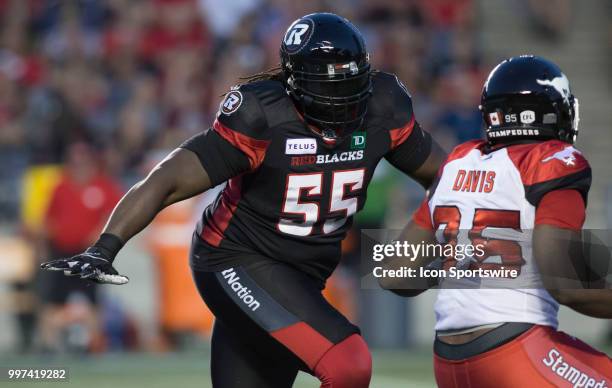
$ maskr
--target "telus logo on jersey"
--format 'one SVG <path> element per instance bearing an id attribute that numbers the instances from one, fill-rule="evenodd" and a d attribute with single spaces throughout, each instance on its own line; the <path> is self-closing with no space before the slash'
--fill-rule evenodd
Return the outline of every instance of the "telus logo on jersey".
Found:
<path id="1" fill-rule="evenodd" d="M 453 191 L 468 192 L 476 193 L 475 192 L 489 193 L 493 190 L 496 173 L 493 171 L 466 170 L 460 169 L 457 173 L 452 189 Z"/>
<path id="2" fill-rule="evenodd" d="M 299 138 L 297 139 L 287 139 L 286 144 L 285 154 L 289 155 L 308 154 L 316 154 L 317 150 L 317 143 L 315 139 L 311 138 Z"/>
<path id="3" fill-rule="evenodd" d="M 249 308 L 253 311 L 256 311 L 261 305 L 259 301 L 251 294 L 251 290 L 239 282 L 240 278 L 232 267 L 221 272 L 224 278 L 232 290 L 241 301 Z"/>
<path id="4" fill-rule="evenodd" d="M 546 357 L 542 359 L 542 363 L 556 374 L 565 380 L 575 388 L 581 387 L 604 388 L 608 388 L 605 378 L 600 380 L 601 376 L 597 377 L 592 376 L 568 363 L 563 357 L 559 351 L 553 348 L 548 353 Z"/>

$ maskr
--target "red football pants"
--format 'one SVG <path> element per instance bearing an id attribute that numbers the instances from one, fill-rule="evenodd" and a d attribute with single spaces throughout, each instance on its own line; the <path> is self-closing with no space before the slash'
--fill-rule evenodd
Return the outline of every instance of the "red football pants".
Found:
<path id="1" fill-rule="evenodd" d="M 577 338 L 545 326 L 535 326 L 512 341 L 485 353 L 464 360 L 452 361 L 434 355 L 434 367 L 437 384 L 441 388 L 476 388 L 555 387 L 612 388 L 612 360 L 605 354 L 594 349 Z"/>

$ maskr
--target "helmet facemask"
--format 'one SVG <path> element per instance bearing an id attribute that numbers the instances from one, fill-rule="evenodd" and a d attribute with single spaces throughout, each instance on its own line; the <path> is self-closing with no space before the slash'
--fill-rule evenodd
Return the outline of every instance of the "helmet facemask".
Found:
<path id="1" fill-rule="evenodd" d="M 354 61 L 347 64 L 328 64 L 328 74 L 293 71 L 287 78 L 287 84 L 298 105 L 300 111 L 305 119 L 319 130 L 324 137 L 336 140 L 344 137 L 359 128 L 367 111 L 367 102 L 371 94 L 372 87 L 369 64 L 362 69 L 358 69 Z"/>
<path id="2" fill-rule="evenodd" d="M 367 111 L 367 103 L 372 91 L 372 85 L 369 58 L 363 37 L 359 30 L 347 20 L 337 15 L 329 13 L 314 13 L 298 19 L 288 29 L 280 46 L 280 57 L 287 91 L 294 101 L 299 112 L 312 130 L 331 144 L 336 144 L 361 126 Z"/>

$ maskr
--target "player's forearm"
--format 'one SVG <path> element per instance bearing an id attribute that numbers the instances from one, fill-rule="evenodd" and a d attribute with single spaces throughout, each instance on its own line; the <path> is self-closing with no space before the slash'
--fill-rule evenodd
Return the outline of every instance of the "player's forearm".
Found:
<path id="1" fill-rule="evenodd" d="M 600 318 L 612 318 L 612 290 L 605 288 L 605 284 L 601 284 L 598 288 L 577 288 L 587 283 L 589 271 L 584 255 L 581 235 L 578 231 L 560 228 L 549 225 L 539 225 L 534 228 L 533 239 L 533 249 L 543 285 L 557 302 L 585 315 Z"/>
<path id="2" fill-rule="evenodd" d="M 435 279 L 419 277 L 420 276 L 407 277 L 384 276 L 378 279 L 380 286 L 401 296 L 412 297 L 417 295 L 425 291 L 435 285 Z M 432 263 L 435 258 L 424 255 L 420 255 L 416 257 L 392 257 L 384 260 L 382 266 L 384 270 L 405 273 L 413 272 L 418 274 L 421 267 L 425 267 Z M 411 222 L 402 232 L 399 237 L 398 241 L 410 244 L 423 244 L 434 243 L 435 240 L 431 231 L 422 228 Z"/>
<path id="3" fill-rule="evenodd" d="M 446 160 L 447 155 L 446 153 L 435 140 L 432 140 L 431 151 L 425 162 L 415 171 L 410 174 L 410 176 L 422 185 L 425 189 L 429 189 L 434 181 L 440 165 Z"/>
<path id="4" fill-rule="evenodd" d="M 145 228 L 163 208 L 177 202 L 194 196 L 208 189 L 211 185 L 209 177 L 194 153 L 183 149 L 178 149 L 173 152 L 157 166 L 153 170 L 146 178 L 132 187 L 115 208 L 104 229 L 104 233 L 108 233 L 118 237 L 124 243 Z"/>
<path id="5" fill-rule="evenodd" d="M 612 319 L 612 289 L 579 289 L 577 290 L 549 290 L 549 293 L 561 304 L 565 305 L 578 312 L 589 316 L 599 318 Z"/>
<path id="6" fill-rule="evenodd" d="M 119 237 L 124 243 L 144 229 L 164 207 L 170 204 L 170 200 L 173 191 L 171 186 L 158 185 L 155 179 L 148 178 L 133 186 L 117 205 L 113 211 L 104 229 L 104 233 L 109 233 Z"/>
<path id="7" fill-rule="evenodd" d="M 408 278 L 404 277 L 400 278 L 386 276 L 378 279 L 381 287 L 398 295 L 404 297 L 413 297 L 419 295 L 433 286 L 428 278 Z M 414 270 L 418 271 L 418 267 L 408 260 L 404 259 L 385 261 L 384 269 L 388 271 L 410 271 Z"/>

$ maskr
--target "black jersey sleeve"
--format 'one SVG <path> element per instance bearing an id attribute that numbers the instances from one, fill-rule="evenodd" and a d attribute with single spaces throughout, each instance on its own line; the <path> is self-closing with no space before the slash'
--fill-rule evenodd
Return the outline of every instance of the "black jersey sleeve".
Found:
<path id="1" fill-rule="evenodd" d="M 245 154 L 219 135 L 216 131 L 211 129 L 196 135 L 181 144 L 180 148 L 188 149 L 196 154 L 209 177 L 213 186 L 215 186 L 233 177 L 250 170 L 251 164 L 248 158 Z"/>
<path id="2" fill-rule="evenodd" d="M 252 170 L 257 169 L 263 161 L 269 142 L 269 126 L 258 96 L 255 91 L 256 86 L 247 84 L 242 86 L 232 88 L 226 95 L 219 107 L 218 113 L 213 125 L 213 129 L 218 135 L 245 155 L 248 159 Z"/>
<path id="3" fill-rule="evenodd" d="M 431 151 L 432 143 L 432 139 L 430 134 L 422 129 L 418 123 L 415 123 L 411 132 L 405 140 L 386 154 L 385 158 L 396 168 L 405 173 L 409 173 L 416 170 L 425 162 Z"/>
<path id="4" fill-rule="evenodd" d="M 373 77 L 372 115 L 377 125 L 383 128 L 388 137 L 389 146 L 385 156 L 389 162 L 402 171 L 408 173 L 416 170 L 424 163 L 431 151 L 432 137 L 421 128 L 415 118 L 411 97 L 407 89 L 396 75 L 378 71 Z"/>
<path id="5" fill-rule="evenodd" d="M 221 183 L 239 174 L 257 169 L 264 160 L 267 148 L 270 141 L 267 120 L 260 103 L 256 85 L 245 84 L 231 89 L 225 96 L 219 107 L 218 113 L 211 129 L 193 137 L 180 146 L 196 153 L 214 185 Z"/>

